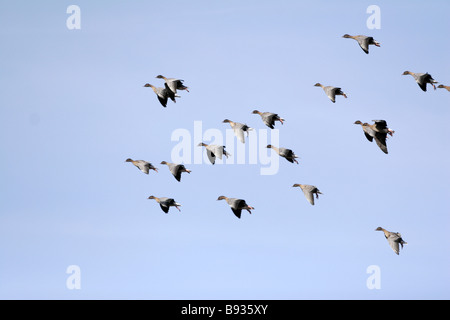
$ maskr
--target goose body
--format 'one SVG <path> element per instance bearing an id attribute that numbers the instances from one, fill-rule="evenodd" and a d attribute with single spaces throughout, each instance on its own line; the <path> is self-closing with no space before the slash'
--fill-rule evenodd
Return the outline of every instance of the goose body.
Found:
<path id="1" fill-rule="evenodd" d="M 244 133 L 247 133 L 247 137 L 250 130 L 253 130 L 253 128 L 251 128 L 245 124 L 240 123 L 231 121 L 231 120 L 226 119 L 222 122 L 225 123 L 229 123 L 235 134 L 242 143 L 245 143 L 245 140 Z"/>
<path id="2" fill-rule="evenodd" d="M 170 91 L 174 94 L 178 93 L 177 92 L 177 90 L 185 90 L 188 92 L 189 92 L 188 87 L 184 86 L 183 81 L 184 83 L 184 80 L 173 78 L 167 78 L 161 75 L 159 75 L 155 77 L 157 78 L 166 80 L 165 81 L 165 83 Z"/>
<path id="3" fill-rule="evenodd" d="M 337 95 L 341 95 L 345 98 L 347 98 L 347 97 L 346 93 L 343 92 L 341 88 L 337 87 L 329 86 L 323 86 L 322 84 L 318 83 L 317 83 L 313 86 L 321 87 L 324 91 L 325 93 L 332 102 L 335 103 L 336 94 Z"/>
<path id="4" fill-rule="evenodd" d="M 170 171 L 173 175 L 177 181 L 181 181 L 181 174 L 184 172 L 191 173 L 191 170 L 186 169 L 184 165 L 182 164 L 169 163 L 165 161 L 162 161 L 161 164 L 164 164 L 168 166 Z"/>
<path id="5" fill-rule="evenodd" d="M 393 251 L 398 255 L 399 255 L 400 249 L 399 245 L 403 250 L 403 245 L 404 245 L 408 244 L 402 238 L 401 234 L 397 232 L 391 232 L 381 227 L 379 227 L 374 231 L 383 231 L 384 235 Z"/>
<path id="6" fill-rule="evenodd" d="M 220 158 L 221 160 L 224 154 L 227 158 L 231 155 L 225 150 L 225 146 L 214 145 L 214 144 L 209 145 L 204 143 L 201 143 L 197 145 L 206 147 L 207 154 L 208 158 L 213 165 L 215 164 L 216 157 Z"/>
<path id="7" fill-rule="evenodd" d="M 289 149 L 281 147 L 280 148 L 273 146 L 269 144 L 267 147 L 272 149 L 280 156 L 284 158 L 289 162 L 298 164 L 298 162 L 296 159 L 296 158 L 300 158 L 290 149 Z"/>
<path id="8" fill-rule="evenodd" d="M 312 205 L 314 205 L 314 194 L 316 197 L 317 200 L 319 196 L 317 195 L 322 194 L 317 187 L 312 185 L 295 184 L 291 187 L 300 187 L 309 203 Z"/>
<path id="9" fill-rule="evenodd" d="M 251 113 L 255 114 L 259 114 L 261 117 L 265 125 L 272 129 L 274 129 L 275 122 L 278 121 L 282 123 L 286 120 L 282 118 L 277 114 L 269 112 L 261 112 L 257 110 L 255 110 Z"/>
<path id="10" fill-rule="evenodd" d="M 159 101 L 163 107 L 167 107 L 167 103 L 169 98 L 175 103 L 176 103 L 176 97 L 180 97 L 179 96 L 172 92 L 168 87 L 166 83 L 164 88 L 156 87 L 148 83 L 143 86 L 145 87 L 151 87 L 155 94 L 156 94 Z"/>
<path id="11" fill-rule="evenodd" d="M 219 196 L 217 200 L 226 200 L 226 201 L 237 218 L 241 219 L 241 213 L 243 209 L 248 211 L 251 215 L 251 210 L 254 210 L 254 207 L 249 206 L 246 202 L 245 200 L 236 198 L 230 198 L 223 196 Z"/>
<path id="12" fill-rule="evenodd" d="M 356 40 L 363 51 L 367 54 L 369 54 L 369 45 L 374 45 L 378 47 L 380 47 L 380 43 L 374 40 L 374 38 L 370 36 L 361 35 L 353 36 L 346 34 L 342 37 L 345 38 L 350 38 Z"/>
<path id="13" fill-rule="evenodd" d="M 170 207 L 174 207 L 180 211 L 181 211 L 179 207 L 182 205 L 178 203 L 172 198 L 164 197 L 158 197 L 160 198 L 153 196 L 149 196 L 148 199 L 153 199 L 157 202 L 158 202 L 163 212 L 168 213 Z"/>
<path id="14" fill-rule="evenodd" d="M 388 151 L 386 141 L 388 134 L 392 136 L 395 131 L 387 127 L 387 124 L 385 120 L 373 120 L 374 124 L 363 123 L 358 120 L 353 124 L 357 124 L 361 125 L 365 136 L 371 143 L 375 139 L 377 145 L 384 153 L 388 154 Z"/>
<path id="15" fill-rule="evenodd" d="M 130 162 L 134 165 L 141 171 L 147 174 L 149 174 L 149 170 L 153 170 L 157 172 L 158 172 L 158 169 L 156 168 L 150 163 L 146 161 L 142 160 L 134 160 L 129 158 L 124 162 Z"/>
<path id="16" fill-rule="evenodd" d="M 431 84 L 436 91 L 436 86 L 434 85 L 438 83 L 438 82 L 434 80 L 430 74 L 428 73 L 416 73 L 408 71 L 406 71 L 401 75 L 411 75 L 422 90 L 425 92 L 427 91 L 427 84 Z"/>

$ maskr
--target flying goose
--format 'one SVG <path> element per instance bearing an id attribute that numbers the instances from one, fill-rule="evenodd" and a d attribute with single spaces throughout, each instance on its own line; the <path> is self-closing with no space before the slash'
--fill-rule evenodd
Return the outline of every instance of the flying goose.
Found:
<path id="1" fill-rule="evenodd" d="M 168 213 L 169 209 L 173 206 L 181 212 L 181 211 L 179 207 L 180 206 L 182 205 L 178 203 L 172 198 L 162 197 L 159 198 L 152 195 L 153 196 L 149 196 L 148 199 L 153 199 L 157 201 L 160 205 L 161 209 L 166 213 Z"/>
<path id="2" fill-rule="evenodd" d="M 124 161 L 126 162 L 130 162 L 134 165 L 141 171 L 147 174 L 149 174 L 149 170 L 153 170 L 157 172 L 158 172 L 158 169 L 156 168 L 150 163 L 146 161 L 142 160 L 134 160 L 129 158 Z"/>
<path id="3" fill-rule="evenodd" d="M 159 75 L 155 77 L 157 78 L 166 80 L 165 81 L 165 84 L 167 84 L 167 86 L 175 95 L 177 92 L 177 90 L 185 90 L 188 92 L 189 92 L 188 87 L 184 86 L 183 84 L 184 80 L 172 78 L 167 78 L 161 75 Z"/>
<path id="4" fill-rule="evenodd" d="M 302 190 L 306 198 L 312 206 L 313 204 L 314 206 L 314 194 L 316 197 L 317 200 L 319 196 L 317 195 L 322 194 L 316 186 L 311 185 L 295 184 L 291 187 L 300 187 Z"/>
<path id="5" fill-rule="evenodd" d="M 323 86 L 322 84 L 318 83 L 317 82 L 314 86 L 320 87 L 324 90 L 326 94 L 333 103 L 335 103 L 335 99 L 336 95 L 341 95 L 345 97 L 343 98 L 347 98 L 347 96 L 339 87 L 327 86 Z"/>
<path id="6" fill-rule="evenodd" d="M 270 148 L 276 151 L 279 155 L 279 156 L 283 157 L 290 162 L 298 164 L 298 161 L 295 159 L 300 157 L 296 156 L 294 153 L 291 149 L 283 148 L 282 147 L 278 148 L 269 144 L 268 146 L 267 144 L 267 148 Z"/>
<path id="7" fill-rule="evenodd" d="M 226 201 L 231 208 L 232 212 L 234 213 L 236 217 L 240 219 L 241 217 L 241 213 L 242 209 L 243 209 L 247 210 L 250 214 L 253 213 L 249 210 L 254 210 L 254 207 L 249 206 L 246 202 L 245 200 L 241 199 L 234 198 L 230 198 L 223 196 L 219 196 L 217 200 L 226 200 Z"/>
<path id="8" fill-rule="evenodd" d="M 246 143 L 245 142 L 244 132 L 246 132 L 248 138 L 249 131 L 254 129 L 249 127 L 245 124 L 240 123 L 231 121 L 231 120 L 226 119 L 222 121 L 224 122 L 222 123 L 229 123 L 235 134 L 242 143 Z"/>
<path id="9" fill-rule="evenodd" d="M 386 238 L 390 246 L 397 255 L 399 255 L 400 247 L 399 249 L 399 245 L 400 243 L 402 250 L 404 245 L 408 244 L 402 238 L 401 234 L 399 233 L 392 232 L 388 231 L 381 227 L 379 227 L 374 231 L 383 231 Z"/>
<path id="10" fill-rule="evenodd" d="M 165 83 L 165 88 L 156 87 L 151 84 L 147 83 L 143 86 L 146 87 L 151 87 L 157 96 L 157 97 L 159 101 L 163 107 L 167 106 L 168 97 L 169 98 L 175 103 L 176 103 L 176 97 L 180 97 L 172 92 Z"/>
<path id="11" fill-rule="evenodd" d="M 164 164 L 168 166 L 170 171 L 178 182 L 179 181 L 181 180 L 181 174 L 184 172 L 191 173 L 191 170 L 186 169 L 184 165 L 183 164 L 179 164 L 169 163 L 165 161 L 162 161 L 161 164 Z"/>
<path id="12" fill-rule="evenodd" d="M 380 47 L 380 43 L 374 40 L 374 38 L 369 36 L 361 35 L 353 36 L 346 34 L 342 37 L 345 38 L 350 38 L 356 40 L 363 51 L 367 54 L 369 54 L 369 45 L 374 45 L 378 47 Z"/>
<path id="13" fill-rule="evenodd" d="M 406 71 L 401 75 L 411 75 L 422 90 L 425 92 L 427 91 L 427 87 L 426 87 L 428 83 L 432 85 L 435 90 L 436 90 L 436 88 L 435 84 L 439 82 L 435 81 L 429 73 L 416 73 L 408 71 Z"/>
<path id="14" fill-rule="evenodd" d="M 359 119 L 353 123 L 358 124 L 362 126 L 363 131 L 366 138 L 371 142 L 375 139 L 375 141 L 378 146 L 384 153 L 388 154 L 388 151 L 386 143 L 387 135 L 388 134 L 392 136 L 395 131 L 387 127 L 387 124 L 385 120 L 372 120 L 375 124 L 362 123 Z"/>
<path id="15" fill-rule="evenodd" d="M 274 129 L 275 121 L 280 121 L 282 125 L 284 123 L 282 122 L 286 120 L 282 118 L 277 114 L 269 112 L 261 112 L 257 110 L 255 110 L 251 113 L 255 114 L 259 114 L 261 116 L 262 120 L 269 128 Z"/>
<path id="16" fill-rule="evenodd" d="M 216 158 L 217 156 L 220 160 L 224 154 L 227 157 L 231 155 L 225 150 L 225 146 L 214 145 L 214 144 L 209 145 L 202 142 L 197 145 L 206 147 L 207 153 L 207 155 L 210 161 L 214 166 Z"/>

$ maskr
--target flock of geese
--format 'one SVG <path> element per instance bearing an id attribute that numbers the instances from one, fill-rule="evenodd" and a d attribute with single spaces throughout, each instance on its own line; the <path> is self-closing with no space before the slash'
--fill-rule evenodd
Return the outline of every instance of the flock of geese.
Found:
<path id="1" fill-rule="evenodd" d="M 386 142 L 388 135 L 392 136 L 395 132 L 388 127 L 386 120 L 373 120 L 372 124 L 358 120 L 353 123 L 361 126 L 364 134 L 368 141 L 375 141 L 378 147 L 386 154 L 388 153 Z M 181 97 L 176 93 L 180 90 L 189 92 L 188 87 L 183 84 L 184 80 L 173 78 L 167 78 L 159 74 L 156 78 L 164 80 L 164 87 L 156 87 L 148 82 L 143 86 L 152 88 L 162 106 L 166 108 L 169 99 L 175 103 L 177 98 Z M 237 218 L 241 218 L 242 210 L 246 210 L 251 214 L 254 207 L 248 205 L 244 199 L 230 198 L 222 195 L 216 200 L 225 200 Z M 384 235 L 393 251 L 398 255 L 400 246 L 407 244 L 402 238 L 400 233 L 388 231 L 379 226 L 375 231 L 383 231 Z M 225 150 L 225 146 L 209 145 L 202 142 L 197 146 L 205 147 L 209 161 L 214 164 L 217 157 L 221 160 L 223 156 L 227 157 L 231 155 Z M 406 71 L 402 75 L 411 75 L 422 90 L 427 92 L 427 84 L 431 84 L 436 91 L 436 82 L 429 73 L 417 73 Z M 245 136 L 254 129 L 245 124 L 225 119 L 222 123 L 228 123 L 241 143 L 245 143 Z M 307 201 L 313 206 L 321 193 L 317 186 L 302 184 L 295 184 L 291 187 L 300 187 Z M 342 37 L 356 40 L 363 51 L 368 55 L 370 44 L 380 48 L 380 43 L 373 39 L 373 37 L 361 35 L 353 36 L 346 34 Z M 269 129 L 274 129 L 276 122 L 283 124 L 285 120 L 275 113 L 255 111 L 251 113 L 260 115 L 263 122 Z M 181 204 L 168 197 L 156 197 L 152 195 L 147 199 L 154 199 L 159 205 L 163 212 L 168 213 L 171 206 L 180 211 Z M 289 162 L 298 164 L 297 155 L 290 149 L 267 144 L 267 148 L 273 149 L 279 156 L 284 158 Z M 317 82 L 314 86 L 321 87 L 329 99 L 335 104 L 337 96 L 347 97 L 340 87 L 325 86 Z M 160 163 L 166 165 L 176 180 L 180 182 L 182 173 L 192 173 L 184 165 L 164 161 Z M 125 162 L 130 162 L 145 174 L 149 174 L 150 169 L 158 173 L 158 169 L 149 162 L 142 160 L 135 160 L 128 158 Z M 450 91 L 450 86 L 439 85 L 438 88 L 444 88 Z"/>

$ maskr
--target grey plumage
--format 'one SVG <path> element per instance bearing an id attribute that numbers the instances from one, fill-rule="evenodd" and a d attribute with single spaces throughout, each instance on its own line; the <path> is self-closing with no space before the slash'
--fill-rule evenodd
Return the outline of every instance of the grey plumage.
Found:
<path id="1" fill-rule="evenodd" d="M 185 90 L 188 92 L 189 92 L 188 87 L 187 87 L 183 84 L 184 80 L 173 78 L 167 78 L 161 75 L 159 75 L 155 77 L 157 78 L 164 79 L 168 89 L 174 94 L 178 93 L 177 92 L 177 90 Z"/>
<path id="2" fill-rule="evenodd" d="M 254 207 L 249 206 L 246 202 L 245 200 L 236 198 L 229 198 L 224 196 L 220 196 L 217 200 L 226 200 L 226 201 L 230 207 L 235 216 L 240 219 L 242 210 L 247 210 L 251 215 L 251 210 L 254 210 Z"/>
<path id="3" fill-rule="evenodd" d="M 149 170 L 153 170 L 157 172 L 158 170 L 149 162 L 142 160 L 134 160 L 129 158 L 124 162 L 130 162 L 134 165 L 141 171 L 147 174 L 149 174 Z"/>
<path id="4" fill-rule="evenodd" d="M 241 123 L 231 121 L 231 120 L 226 119 L 222 122 L 225 123 L 229 123 L 235 134 L 242 143 L 245 143 L 245 140 L 244 133 L 247 133 L 247 137 L 248 135 L 250 130 L 253 130 L 253 128 L 250 128 L 248 125 Z"/>
<path id="5" fill-rule="evenodd" d="M 427 91 L 427 84 L 431 84 L 436 91 L 436 86 L 434 85 L 438 83 L 438 82 L 434 80 L 430 74 L 428 73 L 416 73 L 408 71 L 404 71 L 403 75 L 409 75 L 413 76 L 413 77 L 420 88 L 425 92 Z"/>
<path id="6" fill-rule="evenodd" d="M 169 88 L 165 82 L 165 88 L 156 87 L 148 83 L 143 86 L 145 87 L 151 87 L 155 94 L 156 94 L 159 101 L 164 108 L 165 106 L 166 108 L 169 97 L 175 104 L 176 102 L 176 97 L 180 97 L 179 96 L 172 92 Z"/>
<path id="7" fill-rule="evenodd" d="M 398 255 L 399 255 L 400 249 L 400 245 L 403 250 L 403 245 L 404 245 L 408 244 L 402 238 L 401 234 L 397 232 L 391 232 L 381 227 L 379 227 L 374 231 L 383 231 L 386 238 L 390 246 L 394 252 Z"/>
<path id="8" fill-rule="evenodd" d="M 201 143 L 197 146 L 202 146 L 206 147 L 206 150 L 208 158 L 213 165 L 215 164 L 216 158 L 217 157 L 221 160 L 224 154 L 227 158 L 232 154 L 228 153 L 225 149 L 225 146 L 221 146 L 212 144 L 208 145 L 208 144 Z"/>
<path id="9" fill-rule="evenodd" d="M 312 185 L 294 184 L 293 187 L 300 187 L 303 192 L 305 197 L 311 205 L 314 205 L 314 194 L 316 197 L 317 200 L 319 196 L 318 195 L 323 193 L 317 188 L 318 187 Z"/>
<path id="10" fill-rule="evenodd" d="M 267 148 L 270 148 L 274 150 L 278 153 L 278 155 L 284 158 L 289 162 L 298 164 L 298 161 L 295 159 L 299 158 L 293 151 L 293 150 L 287 148 L 281 147 L 279 148 L 272 145 L 267 145 Z"/>
<path id="11" fill-rule="evenodd" d="M 379 148 L 385 153 L 388 154 L 388 151 L 386 141 L 388 134 L 392 136 L 395 131 L 387 127 L 387 122 L 384 120 L 373 120 L 374 124 L 371 125 L 367 123 L 363 123 L 358 120 L 353 124 L 357 124 L 361 125 L 366 138 L 371 142 L 374 140 Z"/>
<path id="12" fill-rule="evenodd" d="M 157 197 L 151 196 L 147 198 L 149 199 L 153 199 L 157 201 L 159 203 L 160 207 L 163 211 L 163 212 L 168 213 L 170 207 L 174 207 L 180 211 L 181 211 L 178 207 L 182 205 L 178 203 L 172 198 L 164 197 Z"/>
<path id="13" fill-rule="evenodd" d="M 261 117 L 265 125 L 272 129 L 274 129 L 275 122 L 278 121 L 280 121 L 282 125 L 284 120 L 285 122 L 285 119 L 281 118 L 278 114 L 269 112 L 260 112 L 257 110 L 255 110 L 251 113 L 255 114 L 259 114 Z"/>
<path id="14" fill-rule="evenodd" d="M 378 47 L 380 46 L 380 43 L 375 40 L 374 39 L 373 37 L 369 36 L 362 35 L 352 36 L 346 34 L 342 37 L 345 38 L 350 38 L 356 40 L 363 51 L 367 54 L 369 54 L 369 45 L 374 45 Z"/>
<path id="15" fill-rule="evenodd" d="M 161 164 L 165 164 L 168 166 L 170 171 L 177 181 L 181 181 L 181 174 L 184 172 L 191 173 L 191 170 L 186 169 L 184 165 L 182 164 L 169 163 L 165 161 L 162 161 Z"/>
<path id="16" fill-rule="evenodd" d="M 341 95 L 345 98 L 347 98 L 346 92 L 345 94 L 340 87 L 328 86 L 323 86 L 322 84 L 318 83 L 317 82 L 314 86 L 322 87 L 325 93 L 332 102 L 335 103 L 336 94 L 337 95 Z"/>

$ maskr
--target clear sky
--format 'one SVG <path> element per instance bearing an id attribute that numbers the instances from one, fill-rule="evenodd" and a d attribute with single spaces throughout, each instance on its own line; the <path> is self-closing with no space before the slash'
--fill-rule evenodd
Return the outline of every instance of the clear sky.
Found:
<path id="1" fill-rule="evenodd" d="M 434 1 L 113 1 L 4 1 L 0 3 L 0 151 L 0 299 L 450 299 L 450 232 L 449 141 L 450 92 L 443 89 L 422 92 L 411 76 L 402 76 L 403 71 L 428 72 L 439 82 L 450 86 L 449 39 L 449 1 Z M 277 125 L 280 146 L 291 148 L 301 157 L 299 166 L 280 158 L 277 174 L 261 175 L 261 163 L 227 164 L 185 163 L 192 172 L 177 182 L 160 162 L 171 161 L 171 154 L 178 142 L 171 139 L 175 130 L 184 129 L 194 137 L 194 121 L 201 121 L 203 133 L 209 128 L 225 134 L 230 125 L 221 122 L 226 118 L 269 132 L 258 115 L 250 114 L 255 109 L 279 113 L 287 122 Z M 388 141 L 388 156 L 367 140 L 354 120 L 368 121 L 384 118 L 395 133 Z M 164 109 L 146 83 L 162 86 L 157 74 L 183 79 L 191 92 L 179 92 L 180 97 Z M 256 210 L 237 219 L 224 201 L 215 201 L 221 195 L 245 199 Z M 373 231 L 379 226 L 401 233 L 408 245 L 396 256 L 381 232 Z M 344 33 L 371 35 L 382 44 L 366 55 L 354 40 L 341 38 Z M 323 193 L 313 207 L 293 183 L 315 184 Z M 312 86 L 317 82 L 341 87 L 349 96 L 332 103 L 320 88 Z M 172 197 L 182 204 L 181 213 L 173 208 L 165 215 L 150 195 Z M 80 29 L 69 30 L 66 25 L 68 5 L 77 4 L 81 11 Z M 146 175 L 124 160 L 130 158 L 150 161 L 160 170 Z M 368 6 L 379 5 L 381 18 L 380 29 L 367 29 Z M 68 266 L 79 266 L 81 289 L 67 288 Z M 369 266 L 378 266 L 381 288 L 368 289 Z M 238 141 L 228 151 L 236 158 Z M 202 149 L 192 140 L 192 155 Z"/>

